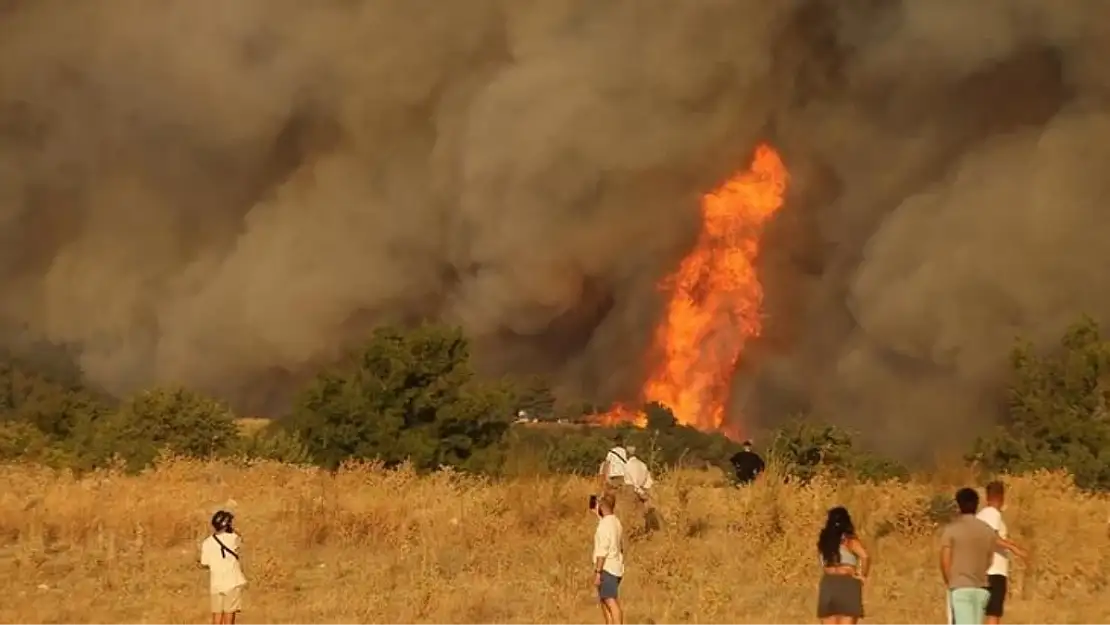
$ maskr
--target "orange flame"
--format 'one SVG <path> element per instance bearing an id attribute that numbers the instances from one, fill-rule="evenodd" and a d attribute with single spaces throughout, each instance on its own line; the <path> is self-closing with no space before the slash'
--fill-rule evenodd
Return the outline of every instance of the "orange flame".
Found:
<path id="1" fill-rule="evenodd" d="M 685 257 L 677 270 L 659 285 L 669 298 L 663 322 L 656 329 L 651 357 L 656 363 L 640 394 L 644 403 L 658 402 L 671 409 L 679 423 L 705 430 L 723 431 L 731 437 L 740 437 L 739 429 L 725 422 L 725 411 L 731 392 L 731 380 L 746 341 L 761 334 L 763 289 L 753 268 L 764 224 L 782 206 L 788 175 L 779 154 L 768 145 L 757 146 L 751 167 L 728 180 L 716 190 L 702 197 L 703 227 L 695 248 Z M 605 423 L 632 422 L 643 427 L 647 419 L 643 413 L 618 404 L 600 418 Z"/>

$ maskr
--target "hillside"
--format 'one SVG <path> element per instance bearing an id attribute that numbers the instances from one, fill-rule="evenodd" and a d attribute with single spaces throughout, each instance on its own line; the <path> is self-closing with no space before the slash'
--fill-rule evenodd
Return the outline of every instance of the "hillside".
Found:
<path id="1" fill-rule="evenodd" d="M 600 619 L 589 585 L 589 548 L 594 522 L 584 505 L 592 483 L 579 477 L 557 476 L 499 482 L 444 473 L 425 476 L 360 467 L 331 474 L 322 470 L 270 463 L 243 465 L 174 460 L 135 477 L 99 472 L 82 479 L 22 464 L 0 467 L 6 489 L 0 495 L 0 577 L 11 600 L 0 603 L 0 622 L 194 622 L 207 619 L 206 577 L 195 565 L 196 549 L 214 509 L 230 505 L 245 539 L 244 557 L 250 582 L 243 622 L 594 622 Z M 873 579 L 866 591 L 867 622 L 941 622 L 943 602 L 934 549 L 935 526 L 962 475 L 901 485 L 838 484 L 819 480 L 804 488 L 770 481 L 745 491 L 726 487 L 720 475 L 708 472 L 682 472 L 659 476 L 658 498 L 668 520 L 664 532 L 631 540 L 624 598 L 629 622 L 812 622 L 817 576 L 813 544 L 826 507 L 840 502 L 850 507 L 876 558 Z M 1106 525 L 1110 499 L 1078 492 L 1058 475 L 1038 474 L 1010 479 L 1009 523 L 1013 537 L 1032 548 L 1031 562 L 1016 567 L 1006 622 L 1107 622 L 1110 609 L 1103 600 L 1110 562 Z M 626 528 L 636 521 L 624 510 Z"/>

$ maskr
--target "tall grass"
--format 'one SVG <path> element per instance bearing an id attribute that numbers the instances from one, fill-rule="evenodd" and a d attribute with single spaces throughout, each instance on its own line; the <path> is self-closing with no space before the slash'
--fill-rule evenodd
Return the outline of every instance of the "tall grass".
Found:
<path id="1" fill-rule="evenodd" d="M 170 460 L 139 476 L 102 472 L 79 477 L 33 466 L 0 466 L 0 576 L 5 590 L 0 619 L 6 622 L 200 622 L 208 618 L 206 573 L 194 564 L 212 512 L 221 507 L 233 508 L 244 540 L 243 557 L 250 582 L 243 622 L 596 622 L 601 618 L 592 593 L 589 555 L 595 521 L 584 505 L 593 483 L 574 477 L 521 478 L 501 483 L 449 473 L 420 477 L 406 470 L 387 472 L 370 465 L 349 467 L 335 474 L 277 463 L 233 464 Z M 937 571 L 935 537 L 955 485 L 936 482 L 876 485 L 816 481 L 807 486 L 785 485 L 773 479 L 746 489 L 727 488 L 721 475 L 704 472 L 678 472 L 658 477 L 657 500 L 665 515 L 666 529 L 648 537 L 634 532 L 639 522 L 623 502 L 618 510 L 629 533 L 628 572 L 621 592 L 629 622 L 812 622 L 818 573 L 814 543 L 828 506 L 848 505 L 876 559 L 865 597 L 868 622 L 943 622 L 944 596 Z M 1109 500 L 1077 492 L 1063 476 L 1045 474 L 1011 479 L 1007 517 L 1013 536 L 1033 549 L 1030 563 L 1015 565 L 1007 623 L 1108 622 L 1110 608 L 1105 598 L 1110 562 L 1107 534 Z"/>

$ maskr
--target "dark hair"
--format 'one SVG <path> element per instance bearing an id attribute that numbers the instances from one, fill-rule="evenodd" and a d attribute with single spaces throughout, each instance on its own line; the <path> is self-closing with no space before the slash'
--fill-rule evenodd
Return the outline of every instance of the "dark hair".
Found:
<path id="1" fill-rule="evenodd" d="M 623 436 L 620 434 L 618 434 L 614 436 L 613 441 L 616 447 L 617 446 L 623 446 Z"/>
<path id="2" fill-rule="evenodd" d="M 975 514 L 979 505 L 979 495 L 974 489 L 965 487 L 956 492 L 955 500 L 961 514 Z"/>
<path id="3" fill-rule="evenodd" d="M 213 515 L 211 522 L 213 529 L 218 532 L 231 532 L 234 515 L 228 511 L 220 510 Z"/>
<path id="4" fill-rule="evenodd" d="M 848 510 L 842 506 L 837 506 L 828 511 L 826 523 L 819 535 L 817 546 L 819 552 L 826 565 L 833 566 L 840 564 L 840 548 L 842 541 L 855 535 L 855 529 Z"/>
<path id="5" fill-rule="evenodd" d="M 995 480 L 988 483 L 985 488 L 988 498 L 998 498 L 1004 496 L 1005 492 L 1005 485 L 1000 481 Z"/>

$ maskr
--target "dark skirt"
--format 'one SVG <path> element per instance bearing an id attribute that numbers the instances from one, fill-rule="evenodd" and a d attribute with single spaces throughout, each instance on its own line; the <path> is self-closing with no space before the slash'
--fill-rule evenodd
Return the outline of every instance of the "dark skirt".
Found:
<path id="1" fill-rule="evenodd" d="M 817 618 L 826 618 L 834 616 L 842 616 L 858 618 L 863 618 L 862 582 L 851 575 L 825 574 L 821 579 L 818 591 Z"/>

